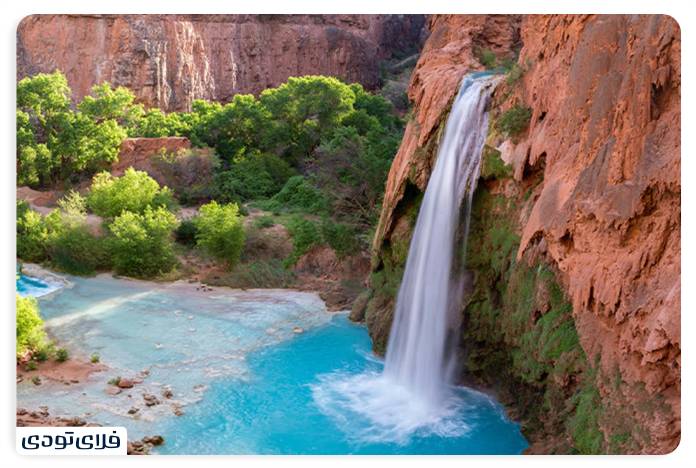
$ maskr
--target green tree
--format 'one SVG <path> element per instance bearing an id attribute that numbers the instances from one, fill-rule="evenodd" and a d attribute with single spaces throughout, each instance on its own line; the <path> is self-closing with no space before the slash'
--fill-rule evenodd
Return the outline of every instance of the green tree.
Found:
<path id="1" fill-rule="evenodd" d="M 98 123 L 110 120 L 114 121 L 122 127 L 127 128 L 134 126 L 143 117 L 144 111 L 142 104 L 135 104 L 135 96 L 130 89 L 120 86 L 114 89 L 107 81 L 93 86 L 90 95 L 84 97 L 82 102 L 77 106 L 81 113 Z"/>
<path id="2" fill-rule="evenodd" d="M 238 263 L 244 243 L 245 235 L 241 217 L 239 215 L 238 205 L 233 203 L 221 205 L 214 201 L 200 207 L 199 216 L 195 219 L 197 228 L 196 239 L 197 245 L 210 255 L 225 261 L 229 267 L 233 267 Z"/>
<path id="3" fill-rule="evenodd" d="M 205 140 L 209 145 L 213 146 L 224 161 L 231 162 L 238 158 L 242 158 L 249 153 L 263 149 L 267 143 L 267 134 L 270 124 L 270 113 L 251 95 L 235 95 L 232 101 L 211 114 L 205 122 L 207 134 Z"/>
<path id="4" fill-rule="evenodd" d="M 287 158 L 291 164 L 296 164 L 312 153 L 323 137 L 335 128 L 343 117 L 353 110 L 355 94 L 350 87 L 335 78 L 322 76 L 307 76 L 303 77 L 290 77 L 287 82 L 276 88 L 266 90 L 261 93 L 260 101 L 273 117 L 273 124 L 271 131 L 270 143 L 274 149 Z"/>
<path id="5" fill-rule="evenodd" d="M 125 211 L 141 213 L 148 207 L 165 206 L 170 206 L 174 203 L 171 191 L 166 187 L 161 188 L 157 182 L 144 171 L 137 171 L 131 167 L 126 170 L 123 176 L 115 177 L 107 172 L 101 172 L 94 176 L 91 188 L 87 198 L 87 204 L 93 212 L 103 217 L 115 217 Z"/>
<path id="6" fill-rule="evenodd" d="M 44 324 L 39 312 L 38 304 L 35 298 L 31 297 L 22 297 L 16 293 L 16 352 L 18 356 L 24 355 L 28 352 L 36 352 L 46 347 L 48 342 L 44 328 Z"/>
<path id="7" fill-rule="evenodd" d="M 124 211 L 109 225 L 109 229 L 113 236 L 110 240 L 110 250 L 114 269 L 119 274 L 141 278 L 154 277 L 169 272 L 177 264 L 173 249 L 172 233 L 178 224 L 175 216 L 164 208 L 160 207 L 154 209 L 148 206 L 142 214 L 128 211 Z"/>
<path id="8" fill-rule="evenodd" d="M 153 108 L 147 110 L 144 114 L 129 131 L 130 136 L 154 138 L 157 137 L 180 136 L 185 135 L 189 133 L 189 125 L 181 114 L 175 112 L 165 113 L 161 110 L 157 108 Z"/>
<path id="9" fill-rule="evenodd" d="M 107 93 L 108 86 L 94 88 L 96 95 L 85 98 L 84 112 L 70 109 L 70 89 L 64 75 L 58 71 L 51 74 L 40 74 L 20 80 L 17 86 L 17 141 L 18 183 L 39 186 L 49 185 L 59 179 L 66 179 L 86 171 L 92 172 L 105 167 L 117 159 L 121 142 L 126 137 L 126 132 L 113 117 L 123 118 L 115 109 L 117 105 L 111 105 L 112 100 Z M 125 92 L 119 91 L 119 98 Z"/>
<path id="10" fill-rule="evenodd" d="M 289 178 L 296 173 L 286 161 L 275 155 L 264 153 L 259 153 L 255 151 L 238 159 L 226 170 L 216 174 L 214 192 L 216 200 L 227 202 L 237 202 L 270 197 L 278 192 Z"/>
<path id="11" fill-rule="evenodd" d="M 45 222 L 41 214 L 31 209 L 25 201 L 17 200 L 17 218 L 16 225 L 17 243 L 16 252 L 18 257 L 26 261 L 33 262 L 39 262 L 44 261 L 47 257 L 47 249 L 49 233 Z"/>

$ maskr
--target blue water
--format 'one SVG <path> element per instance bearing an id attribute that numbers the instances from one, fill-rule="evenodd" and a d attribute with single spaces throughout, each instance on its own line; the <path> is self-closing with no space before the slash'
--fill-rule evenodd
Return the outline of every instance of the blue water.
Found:
<path id="1" fill-rule="evenodd" d="M 94 373 L 86 382 L 70 386 L 45 380 L 40 387 L 25 381 L 17 386 L 18 407 L 33 408 L 47 404 L 52 415 L 80 416 L 100 424 L 126 426 L 131 439 L 161 433 L 167 442 L 157 451 L 162 454 L 479 454 L 520 453 L 527 445 L 516 424 L 506 419 L 500 405 L 484 394 L 462 388 L 453 390 L 451 406 L 442 414 L 436 413 L 424 424 L 416 401 L 408 401 L 419 424 L 388 406 L 405 398 L 398 388 L 381 379 L 382 362 L 371 355 L 369 337 L 364 327 L 349 322 L 344 314 L 330 314 L 315 294 L 278 290 L 231 291 L 220 288 L 208 293 L 197 292 L 193 286 L 129 281 L 100 276 L 88 279 L 69 277 L 72 286 L 38 300 L 50 334 L 69 349 L 73 358 L 84 358 L 97 351 L 108 370 Z M 149 373 L 139 385 L 118 395 L 107 395 L 107 381 L 114 376 L 136 376 L 145 368 Z M 146 408 L 141 397 L 144 392 L 156 395 L 163 403 Z M 161 396 L 163 388 L 171 389 L 175 396 L 168 400 Z M 131 406 L 140 409 L 134 416 L 126 413 Z M 182 408 L 184 415 L 176 417 L 173 408 Z"/>
<path id="2" fill-rule="evenodd" d="M 23 275 L 19 275 L 16 281 L 16 289 L 17 293 L 24 297 L 29 296 L 40 297 L 50 293 L 59 289 L 62 285 L 50 283 L 40 279 Z"/>

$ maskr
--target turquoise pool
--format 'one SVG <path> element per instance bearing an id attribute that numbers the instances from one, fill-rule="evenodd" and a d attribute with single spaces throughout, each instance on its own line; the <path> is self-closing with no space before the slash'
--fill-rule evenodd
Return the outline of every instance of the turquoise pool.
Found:
<path id="1" fill-rule="evenodd" d="M 507 419 L 501 406 L 485 394 L 463 388 L 452 389 L 451 405 L 443 415 L 433 413 L 432 420 L 413 425 L 389 408 L 389 400 L 403 398 L 399 390 L 380 380 L 382 362 L 371 354 L 369 337 L 364 327 L 350 322 L 344 314 L 329 314 L 317 295 L 296 291 L 266 290 L 199 292 L 191 285 L 177 285 L 121 280 L 103 276 L 87 279 L 69 277 L 72 287 L 38 299 L 50 333 L 78 357 L 98 353 L 110 370 L 96 373 L 86 382 L 71 386 L 47 382 L 38 387 L 24 381 L 17 386 L 18 407 L 34 408 L 47 404 L 52 415 L 80 416 L 100 424 L 126 426 L 131 439 L 161 433 L 167 442 L 157 451 L 162 454 L 516 454 L 528 446 L 517 425 Z M 145 370 L 148 374 L 140 384 L 117 395 L 109 395 L 107 381 L 114 376 L 131 377 Z M 378 389 L 387 401 L 370 400 L 370 392 L 361 393 L 361 388 Z M 150 407 L 144 404 L 143 393 L 155 394 L 161 403 Z M 164 389 L 171 390 L 171 398 L 162 397 Z M 173 414 L 178 407 L 184 415 Z M 137 407 L 135 415 L 127 412 Z"/>

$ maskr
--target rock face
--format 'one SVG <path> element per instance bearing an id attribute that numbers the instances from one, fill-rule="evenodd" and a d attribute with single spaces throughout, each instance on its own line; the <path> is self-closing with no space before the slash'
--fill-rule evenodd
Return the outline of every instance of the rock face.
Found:
<path id="1" fill-rule="evenodd" d="M 522 47 L 518 62 L 522 76 L 503 83 L 496 92 L 491 113 L 493 122 L 514 105 L 531 107 L 531 121 L 523 133 L 509 140 L 493 129 L 488 142 L 511 167 L 511 178 L 493 183 L 498 194 L 520 203 L 513 213 L 518 247 L 512 255 L 519 262 L 550 267 L 572 307 L 572 320 L 591 372 L 554 377 L 559 385 L 571 388 L 575 381 L 594 382 L 601 398 L 596 404 L 606 413 L 597 415 L 602 434 L 597 443 L 601 450 L 643 453 L 666 453 L 675 448 L 680 438 L 680 36 L 678 24 L 666 16 L 553 16 L 503 17 L 435 16 L 430 19 L 431 33 L 413 75 L 409 92 L 415 111 L 389 175 L 381 217 L 374 244 L 372 294 L 365 316 L 377 350 L 383 349 L 389 329 L 394 290 L 398 283 L 420 197 L 427 183 L 444 118 L 463 74 L 481 68 L 475 55 L 476 47 L 488 48 L 500 57 L 515 47 L 518 24 Z M 631 421 L 624 433 L 614 432 L 611 419 Z M 540 317 L 527 317 L 532 324 Z M 481 190 L 491 190 L 488 181 Z"/>
<path id="2" fill-rule="evenodd" d="M 643 451 L 663 453 L 677 447 L 680 422 L 680 211 L 680 26 L 667 16 L 543 17 L 534 15 L 523 21 L 521 63 L 532 63 L 519 88 L 519 98 L 533 109 L 529 132 L 508 154 L 519 180 L 534 167 L 543 168 L 543 184 L 522 232 L 518 256 L 544 243 L 547 256 L 556 264 L 573 305 L 575 321 L 582 345 L 588 356 L 601 356 L 600 369 L 607 374 L 617 370 L 625 383 L 643 386 L 650 398 L 664 398 L 671 411 L 648 416 L 651 420 L 641 421 L 650 429 L 652 446 L 643 447 Z M 640 397 L 629 393 L 628 400 Z"/>
<path id="3" fill-rule="evenodd" d="M 228 101 L 236 93 L 256 93 L 284 82 L 290 76 L 317 74 L 332 75 L 373 88 L 379 84 L 379 61 L 417 50 L 421 42 L 424 15 L 35 15 L 24 18 L 17 30 L 18 53 L 17 78 L 60 69 L 66 76 L 76 99 L 86 95 L 94 84 L 104 81 L 131 88 L 141 102 L 167 110 L 188 110 L 193 99 Z"/>

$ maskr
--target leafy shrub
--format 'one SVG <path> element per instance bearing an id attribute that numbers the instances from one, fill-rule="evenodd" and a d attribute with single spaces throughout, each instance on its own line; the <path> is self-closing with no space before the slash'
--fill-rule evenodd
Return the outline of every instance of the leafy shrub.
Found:
<path id="1" fill-rule="evenodd" d="M 519 105 L 515 105 L 503 113 L 497 122 L 497 128 L 507 136 L 512 137 L 516 136 L 523 132 L 528 127 L 532 112 L 531 108 Z"/>
<path id="2" fill-rule="evenodd" d="M 495 53 L 488 49 L 481 49 L 477 51 L 477 57 L 480 63 L 487 69 L 492 69 L 496 67 L 497 59 Z"/>
<path id="3" fill-rule="evenodd" d="M 121 380 L 121 377 L 119 376 L 109 379 L 107 383 L 110 385 L 118 386 Z"/>
<path id="4" fill-rule="evenodd" d="M 28 352 L 37 352 L 49 344 L 44 329 L 43 321 L 39 313 L 38 303 L 34 297 L 22 297 L 16 294 L 16 349 L 17 355 L 22 355 Z"/>
<path id="5" fill-rule="evenodd" d="M 93 353 L 90 357 L 90 362 L 95 364 L 100 362 L 100 355 L 97 353 Z"/>
<path id="6" fill-rule="evenodd" d="M 353 228 L 345 224 L 337 223 L 325 217 L 321 224 L 321 232 L 323 240 L 341 257 L 356 252 L 359 246 L 356 234 Z"/>
<path id="7" fill-rule="evenodd" d="M 235 202 L 266 198 L 278 192 L 286 182 L 295 172 L 288 163 L 275 155 L 253 152 L 233 162 L 225 171 L 218 173 L 215 177 L 214 197 L 219 201 L 226 202 Z"/>
<path id="8" fill-rule="evenodd" d="M 126 211 L 142 214 L 147 207 L 170 206 L 174 204 L 173 197 L 168 187 L 160 188 L 159 184 L 144 171 L 137 171 L 131 167 L 126 170 L 123 176 L 115 177 L 107 172 L 101 172 L 94 177 L 87 201 L 89 208 L 95 213 L 103 217 L 115 217 Z"/>
<path id="9" fill-rule="evenodd" d="M 56 361 L 60 362 L 64 362 L 68 360 L 69 356 L 68 350 L 64 348 L 60 348 L 56 350 Z"/>
<path id="10" fill-rule="evenodd" d="M 178 243 L 189 246 L 194 246 L 196 243 L 196 236 L 198 232 L 197 226 L 195 220 L 183 220 L 179 225 L 175 231 L 175 239 Z"/>
<path id="11" fill-rule="evenodd" d="M 32 358 L 39 362 L 43 362 L 48 360 L 49 356 L 49 351 L 48 347 L 44 347 L 40 349 L 39 349 L 35 352 L 34 352 Z"/>
<path id="12" fill-rule="evenodd" d="M 109 253 L 103 238 L 96 237 L 85 223 L 66 225 L 61 231 L 52 238 L 49 248 L 49 254 L 52 264 L 59 269 L 68 273 L 79 275 L 92 275 L 96 270 L 108 268 L 110 262 Z"/>
<path id="13" fill-rule="evenodd" d="M 506 83 L 511 86 L 518 82 L 522 77 L 525 71 L 523 67 L 516 63 L 513 63 L 508 70 L 506 74 Z"/>
<path id="14" fill-rule="evenodd" d="M 197 232 L 196 237 L 197 245 L 212 256 L 225 261 L 232 268 L 239 260 L 244 242 L 245 234 L 237 204 L 218 205 L 214 200 L 200 208 L 199 215 L 196 221 Z"/>
<path id="15" fill-rule="evenodd" d="M 285 266 L 291 266 L 295 264 L 299 258 L 311 249 L 315 245 L 321 244 L 322 240 L 321 234 L 316 224 L 311 221 L 298 216 L 294 216 L 285 224 L 292 238 L 293 246 L 293 250 L 289 257 L 285 261 Z"/>
<path id="16" fill-rule="evenodd" d="M 17 239 L 17 244 L 16 248 L 18 257 L 29 262 L 39 262 L 44 261 L 47 257 L 48 229 L 42 215 L 35 211 L 31 210 L 26 202 L 17 200 L 17 219 L 16 223 Z"/>
<path id="17" fill-rule="evenodd" d="M 298 175 L 290 178 L 279 192 L 269 200 L 259 204 L 262 208 L 276 212 L 283 210 L 316 214 L 323 214 L 329 212 L 329 205 L 328 201 L 321 191 L 314 186 L 302 176 Z"/>
<path id="18" fill-rule="evenodd" d="M 169 272 L 176 265 L 176 258 L 173 251 L 171 236 L 173 229 L 177 227 L 177 221 L 174 215 L 162 207 L 154 208 L 146 207 L 143 214 L 125 211 L 108 226 L 113 236 L 109 243 L 114 269 L 119 274 L 135 277 L 145 278 L 152 277 Z"/>
<path id="19" fill-rule="evenodd" d="M 25 364 L 25 370 L 28 371 L 33 371 L 37 369 L 38 367 L 37 361 L 31 360 Z"/>

